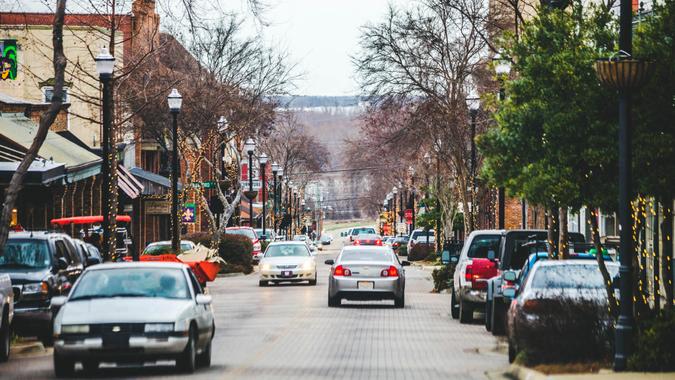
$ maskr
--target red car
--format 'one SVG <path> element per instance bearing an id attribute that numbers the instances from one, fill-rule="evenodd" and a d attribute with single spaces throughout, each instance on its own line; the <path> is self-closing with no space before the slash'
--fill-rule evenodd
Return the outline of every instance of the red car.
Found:
<path id="1" fill-rule="evenodd" d="M 353 245 L 360 245 L 379 246 L 383 246 L 383 241 L 381 236 L 373 234 L 361 234 L 354 237 Z"/>
<path id="2" fill-rule="evenodd" d="M 249 227 L 228 227 L 225 231 L 226 234 L 241 235 L 248 237 L 253 243 L 253 247 L 252 258 L 255 263 L 259 262 L 260 258 L 262 257 L 263 253 L 261 249 L 261 243 L 257 234 L 253 228 Z"/>

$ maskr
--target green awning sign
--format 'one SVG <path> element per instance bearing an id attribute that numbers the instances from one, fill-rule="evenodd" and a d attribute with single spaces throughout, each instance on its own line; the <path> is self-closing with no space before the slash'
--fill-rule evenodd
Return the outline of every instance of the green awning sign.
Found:
<path id="1" fill-rule="evenodd" d="M 0 58 L 0 78 L 3 80 L 15 80 L 17 76 L 18 67 L 17 52 L 16 40 L 0 40 L 0 52 L 3 54 Z"/>

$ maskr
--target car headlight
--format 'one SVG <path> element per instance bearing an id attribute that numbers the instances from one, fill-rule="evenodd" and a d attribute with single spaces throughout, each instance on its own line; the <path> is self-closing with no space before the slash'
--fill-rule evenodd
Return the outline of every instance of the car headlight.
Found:
<path id="1" fill-rule="evenodd" d="M 144 332 L 147 333 L 153 333 L 170 332 L 174 331 L 174 323 L 148 323 L 150 324 L 145 324 Z"/>
<path id="2" fill-rule="evenodd" d="M 268 271 L 272 269 L 272 265 L 269 263 L 263 263 L 261 266 L 261 270 Z"/>
<path id="3" fill-rule="evenodd" d="M 313 268 L 313 262 L 311 260 L 307 260 L 309 261 L 306 261 L 302 264 L 301 269 L 305 270 L 309 270 Z"/>
<path id="4" fill-rule="evenodd" d="M 81 324 L 79 325 L 62 325 L 61 328 L 61 333 L 64 334 L 84 334 L 89 333 L 90 330 L 89 325 Z"/>
<path id="5" fill-rule="evenodd" d="M 24 294 L 48 294 L 49 292 L 49 287 L 47 282 L 43 281 L 39 283 L 32 283 L 23 285 L 22 292 Z"/>

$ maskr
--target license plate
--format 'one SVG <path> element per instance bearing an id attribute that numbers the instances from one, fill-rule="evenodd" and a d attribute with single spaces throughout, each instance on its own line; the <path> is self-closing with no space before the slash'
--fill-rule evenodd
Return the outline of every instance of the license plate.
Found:
<path id="1" fill-rule="evenodd" d="M 103 335 L 102 343 L 104 348 L 129 348 L 129 335 L 123 333 L 121 334 L 109 334 Z"/>
<path id="2" fill-rule="evenodd" d="M 374 288 L 374 283 L 372 282 L 360 281 L 357 283 L 357 287 L 358 289 L 371 290 Z"/>
<path id="3" fill-rule="evenodd" d="M 282 277 L 288 277 L 292 276 L 293 272 L 291 271 L 282 271 L 281 274 Z"/>

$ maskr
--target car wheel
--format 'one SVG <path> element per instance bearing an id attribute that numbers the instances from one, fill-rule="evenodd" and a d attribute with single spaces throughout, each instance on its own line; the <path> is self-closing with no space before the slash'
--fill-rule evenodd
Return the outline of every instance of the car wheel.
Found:
<path id="1" fill-rule="evenodd" d="M 514 362 L 518 352 L 515 343 L 514 344 L 510 338 L 508 341 L 508 357 L 509 363 L 513 363 Z"/>
<path id="2" fill-rule="evenodd" d="M 338 297 L 333 297 L 329 295 L 328 298 L 328 306 L 331 307 L 339 307 L 341 304 L 341 299 L 337 298 Z"/>
<path id="3" fill-rule="evenodd" d="M 473 310 L 469 302 L 460 299 L 459 310 L 459 320 L 461 324 L 466 324 L 472 321 L 473 317 Z"/>
<path id="4" fill-rule="evenodd" d="M 496 336 L 500 335 L 504 335 L 505 331 L 505 325 L 504 327 L 505 322 L 503 313 L 502 308 L 497 305 L 493 302 L 491 313 L 491 329 L 492 335 Z"/>
<path id="5" fill-rule="evenodd" d="M 53 347 L 54 342 L 52 333 L 50 328 L 50 330 L 43 332 L 39 339 L 45 348 L 49 347 Z"/>
<path id="6" fill-rule="evenodd" d="M 484 323 L 486 331 L 491 331 L 492 325 L 491 326 L 492 320 L 492 302 L 488 301 L 486 301 L 485 308 Z"/>
<path id="7" fill-rule="evenodd" d="M 400 297 L 396 297 L 394 301 L 395 307 L 398 308 L 404 308 L 405 306 L 405 297 L 403 293 Z"/>
<path id="8" fill-rule="evenodd" d="M 198 365 L 199 367 L 203 367 L 207 368 L 210 367 L 211 363 L 212 341 L 210 338 L 207 345 L 197 359 Z"/>
<path id="9" fill-rule="evenodd" d="M 196 366 L 196 332 L 195 328 L 191 325 L 188 342 L 185 349 L 176 362 L 178 369 L 183 372 L 188 373 L 194 373 Z"/>
<path id="10" fill-rule="evenodd" d="M 309 280 L 309 285 L 312 286 L 318 285 L 317 284 L 317 275 L 315 272 L 315 276 L 313 280 Z"/>
<path id="11" fill-rule="evenodd" d="M 95 373 L 98 370 L 99 366 L 99 362 L 94 360 L 86 360 L 82 362 L 82 365 L 84 370 L 87 374 L 91 374 Z"/>
<path id="12" fill-rule="evenodd" d="M 66 358 L 59 354 L 54 351 L 53 358 L 54 372 L 56 377 L 60 378 L 69 377 L 73 375 L 74 371 L 74 361 Z"/>
<path id="13" fill-rule="evenodd" d="M 268 281 L 260 280 L 259 282 L 259 286 L 261 287 L 265 287 L 269 285 L 269 282 Z"/>
<path id="14" fill-rule="evenodd" d="M 10 351 L 11 329 L 9 323 L 8 309 L 4 309 L 2 316 L 2 320 L 0 323 L 1 328 L 0 329 L 0 362 L 5 362 L 9 359 Z"/>
<path id="15" fill-rule="evenodd" d="M 452 288 L 451 291 L 451 315 L 453 319 L 458 319 L 459 317 L 459 305 L 457 302 L 454 290 Z"/>

